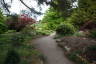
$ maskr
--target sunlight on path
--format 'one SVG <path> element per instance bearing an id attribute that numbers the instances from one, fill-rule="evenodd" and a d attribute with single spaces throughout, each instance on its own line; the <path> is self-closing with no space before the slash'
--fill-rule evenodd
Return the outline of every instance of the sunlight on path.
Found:
<path id="1" fill-rule="evenodd" d="M 38 38 L 32 41 L 37 48 L 43 53 L 46 58 L 47 62 L 47 64 L 74 64 L 72 62 L 67 59 L 64 55 L 64 53 L 61 48 L 58 47 L 54 39 L 53 38 L 52 34 L 51 36 L 49 36 Z M 53 35 L 54 35 L 54 34 L 53 33 Z"/>
<path id="2" fill-rule="evenodd" d="M 50 35 L 51 37 L 55 36 L 56 32 L 55 32 Z"/>

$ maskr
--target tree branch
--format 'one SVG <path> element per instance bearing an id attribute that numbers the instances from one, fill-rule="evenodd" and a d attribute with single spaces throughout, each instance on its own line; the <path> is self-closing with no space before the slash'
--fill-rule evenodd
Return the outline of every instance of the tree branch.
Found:
<path id="1" fill-rule="evenodd" d="M 7 11 L 8 12 L 10 13 L 10 10 L 8 8 L 7 3 L 5 3 L 5 0 L 2 0 L 2 4 L 3 6 Z"/>
<path id="2" fill-rule="evenodd" d="M 30 8 L 27 4 L 22 1 L 24 0 L 20 0 L 21 3 L 25 6 L 32 12 L 36 14 L 41 14 L 41 12 L 37 12 L 34 8 Z"/>

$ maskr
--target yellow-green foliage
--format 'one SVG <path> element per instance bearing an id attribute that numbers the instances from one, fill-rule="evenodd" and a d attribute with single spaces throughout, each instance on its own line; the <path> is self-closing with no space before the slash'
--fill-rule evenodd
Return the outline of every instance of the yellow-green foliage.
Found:
<path id="1" fill-rule="evenodd" d="M 75 28 L 72 24 L 68 23 L 63 23 L 65 24 L 60 24 L 62 25 L 58 26 L 56 30 L 57 34 L 64 35 L 64 36 L 73 35 L 74 34 L 76 29 Z"/>
<path id="2" fill-rule="evenodd" d="M 55 30 L 60 23 L 64 21 L 64 19 L 58 15 L 58 14 L 54 9 L 50 8 L 46 13 L 42 21 L 41 22 L 44 26 L 45 30 L 46 28 L 50 30 Z"/>

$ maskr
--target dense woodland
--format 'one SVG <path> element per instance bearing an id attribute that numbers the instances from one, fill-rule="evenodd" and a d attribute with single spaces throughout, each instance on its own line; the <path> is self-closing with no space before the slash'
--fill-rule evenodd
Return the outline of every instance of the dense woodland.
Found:
<path id="1" fill-rule="evenodd" d="M 48 10 L 44 14 L 44 16 L 42 20 L 37 21 L 34 19 L 33 19 L 31 15 L 35 16 L 38 15 L 42 15 L 43 13 L 36 10 L 35 11 L 35 7 L 29 7 L 23 0 L 19 0 L 29 11 L 26 10 L 20 14 L 12 14 L 10 10 L 11 4 L 7 3 L 6 0 L 0 0 L 0 64 L 38 64 L 35 62 L 39 62 L 37 63 L 40 64 L 39 61 L 40 60 L 44 60 L 43 55 L 43 54 L 36 49 L 34 45 L 30 45 L 30 41 L 33 39 L 37 38 L 42 35 L 43 36 L 47 35 L 47 36 L 55 32 L 56 34 L 57 35 L 53 38 L 56 39 L 60 38 L 59 39 L 64 37 L 66 39 L 65 37 L 73 37 L 75 40 L 75 38 L 79 40 L 81 42 L 78 38 L 81 38 L 81 40 L 84 38 L 86 38 L 94 40 L 96 42 L 95 39 L 96 41 L 96 0 L 36 0 L 37 4 L 38 2 L 38 7 L 41 8 L 40 6 L 44 4 L 48 5 L 50 6 Z M 84 47 L 84 51 L 81 46 L 81 49 L 77 49 L 71 52 L 71 55 L 70 53 L 66 54 L 68 57 L 70 59 L 76 62 L 78 63 L 76 64 L 95 64 L 96 62 L 96 43 L 92 44 L 89 45 L 85 44 Z M 13 3 L 14 0 L 8 0 L 12 3 Z M 72 44 L 71 41 L 70 43 Z M 67 38 L 69 39 L 71 38 Z M 74 45 L 76 45 L 75 43 Z M 77 58 L 78 60 L 76 60 Z M 79 59 L 78 58 L 79 56 Z"/>

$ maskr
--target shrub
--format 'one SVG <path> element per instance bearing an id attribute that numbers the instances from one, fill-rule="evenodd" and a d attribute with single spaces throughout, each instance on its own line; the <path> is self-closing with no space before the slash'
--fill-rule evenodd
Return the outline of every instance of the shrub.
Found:
<path id="1" fill-rule="evenodd" d="M 18 32 L 22 30 L 22 29 L 26 27 L 26 25 L 30 25 L 36 22 L 35 20 L 30 17 L 29 17 L 26 15 L 11 15 L 7 20 L 6 24 L 7 24 L 9 29 L 12 30 L 16 30 Z"/>
<path id="2" fill-rule="evenodd" d="M 36 31 L 34 26 L 27 26 L 20 32 L 27 35 L 32 36 L 36 35 Z"/>
<path id="3" fill-rule="evenodd" d="M 66 35 L 70 35 L 74 34 L 75 30 L 75 29 L 73 25 L 68 23 L 65 23 L 57 27 L 56 32 L 58 34 L 66 36 Z"/>
<path id="4" fill-rule="evenodd" d="M 72 14 L 71 17 L 69 17 L 68 21 L 70 22 L 75 26 L 80 29 L 81 25 L 82 27 L 83 25 L 84 24 L 86 20 L 84 19 L 86 18 L 81 15 L 86 15 L 82 12 L 76 12 Z M 78 15 L 78 13 L 79 13 L 79 14 Z"/>

